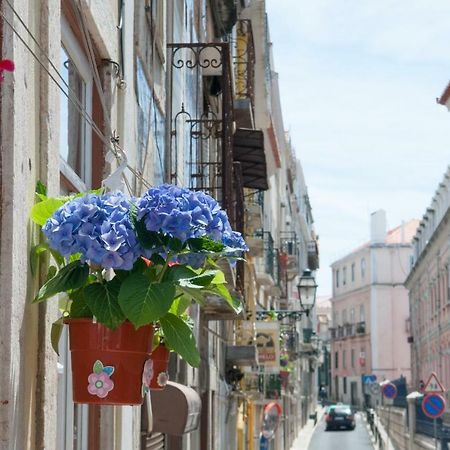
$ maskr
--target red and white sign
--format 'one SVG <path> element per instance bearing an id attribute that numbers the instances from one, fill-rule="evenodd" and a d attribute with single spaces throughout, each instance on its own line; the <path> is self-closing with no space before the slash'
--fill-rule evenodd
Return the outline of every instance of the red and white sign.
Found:
<path id="1" fill-rule="evenodd" d="M 432 393 L 445 393 L 445 390 L 438 378 L 435 372 L 432 372 L 428 380 L 425 384 L 423 391 L 423 392 L 427 394 Z"/>

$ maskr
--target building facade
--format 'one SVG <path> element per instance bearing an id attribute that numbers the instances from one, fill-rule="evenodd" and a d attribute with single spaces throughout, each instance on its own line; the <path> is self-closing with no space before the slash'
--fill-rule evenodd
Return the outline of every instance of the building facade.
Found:
<path id="1" fill-rule="evenodd" d="M 363 384 L 363 375 L 376 375 L 378 382 L 396 379 L 402 375 L 410 381 L 410 358 L 407 340 L 409 319 L 408 295 L 403 283 L 408 273 L 411 262 L 412 250 L 411 240 L 419 221 L 412 220 L 387 232 L 385 211 L 381 210 L 371 214 L 371 241 L 332 264 L 333 280 L 332 314 L 333 320 L 331 353 L 332 359 L 333 398 L 360 406 L 370 400 L 364 395 L 369 395 Z"/>
<path id="2" fill-rule="evenodd" d="M 315 314 L 272 318 L 282 332 L 284 353 L 289 360 L 289 374 L 283 380 L 279 370 L 266 374 L 255 359 L 257 341 L 242 331 L 249 326 L 255 329 L 259 311 L 298 311 L 300 307 L 296 286 L 304 268 L 318 269 L 318 247 L 303 173 L 283 124 L 279 92 L 264 1 L 182 0 L 109 1 L 0 0 L 0 57 L 13 60 L 16 68 L 0 84 L 1 207 L 0 340 L 0 449 L 11 450 L 53 449 L 62 450 L 157 450 L 229 450 L 258 448 L 261 429 L 260 415 L 269 401 L 277 401 L 286 417 L 270 441 L 271 450 L 288 449 L 315 404 L 315 371 L 319 363 L 318 352 L 311 344 L 307 330 L 315 327 Z M 90 406 L 72 403 L 70 358 L 67 334 L 63 333 L 58 356 L 50 346 L 51 324 L 59 317 L 57 300 L 37 305 L 30 304 L 47 269 L 45 260 L 34 275 L 30 269 L 29 250 L 43 240 L 39 230 L 28 221 L 38 179 L 46 185 L 50 196 L 104 187 L 138 195 L 153 185 L 166 182 L 206 191 L 219 200 L 228 213 L 234 229 L 243 232 L 251 248 L 246 262 L 224 268 L 230 286 L 245 308 L 239 316 L 225 305 L 210 298 L 203 307 L 190 307 L 202 360 L 200 369 L 193 369 L 172 354 L 168 371 L 172 381 L 189 394 L 196 425 L 183 435 L 158 421 L 158 402 L 169 402 L 162 394 L 152 393 L 141 407 Z M 249 387 L 239 380 L 245 370 L 259 382 Z M 246 359 L 238 359 L 239 347 L 247 347 Z"/>
<path id="3" fill-rule="evenodd" d="M 409 291 L 410 313 L 411 318 L 410 335 L 412 366 L 412 386 L 415 390 L 419 390 L 421 381 L 426 382 L 432 371 L 437 374 L 444 386 L 450 386 L 450 354 L 449 350 L 450 340 L 449 318 L 450 310 L 449 302 L 450 298 L 449 284 L 450 266 L 450 167 L 448 167 L 441 182 L 438 187 L 430 205 L 423 216 L 413 240 L 414 252 L 414 264 L 405 284 Z"/>

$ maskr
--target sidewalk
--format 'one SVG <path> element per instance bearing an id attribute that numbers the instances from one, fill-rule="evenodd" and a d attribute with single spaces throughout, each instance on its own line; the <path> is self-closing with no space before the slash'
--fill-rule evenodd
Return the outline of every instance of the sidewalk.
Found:
<path id="1" fill-rule="evenodd" d="M 316 410 L 317 414 L 317 421 L 315 426 L 314 424 L 314 420 L 308 419 L 306 425 L 302 428 L 297 437 L 293 443 L 291 450 L 307 450 L 315 428 L 319 425 L 324 413 L 325 408 L 320 407 L 322 406 L 317 406 Z"/>

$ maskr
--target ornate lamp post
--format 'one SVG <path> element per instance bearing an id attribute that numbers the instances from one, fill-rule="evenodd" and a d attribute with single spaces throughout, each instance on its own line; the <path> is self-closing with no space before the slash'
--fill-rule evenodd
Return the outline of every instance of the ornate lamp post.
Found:
<path id="1" fill-rule="evenodd" d="M 316 298 L 317 285 L 315 279 L 312 275 L 311 270 L 305 268 L 297 286 L 300 302 L 302 308 L 306 314 L 308 316 L 315 304 Z"/>

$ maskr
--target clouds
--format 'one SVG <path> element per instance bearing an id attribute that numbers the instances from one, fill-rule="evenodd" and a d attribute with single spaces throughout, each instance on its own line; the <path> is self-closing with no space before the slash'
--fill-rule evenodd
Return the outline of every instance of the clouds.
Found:
<path id="1" fill-rule="evenodd" d="M 279 73 L 284 120 L 291 132 L 293 144 L 302 162 L 311 200 L 317 231 L 320 236 L 321 268 L 319 275 L 320 293 L 331 292 L 330 263 L 369 239 L 369 216 L 372 211 L 383 208 L 387 211 L 389 226 L 394 227 L 404 220 L 422 216 L 450 160 L 450 114 L 435 101 L 445 87 L 450 76 L 450 2 L 439 0 L 434 1 L 364 0 L 316 0 L 312 3 L 305 0 L 268 0 L 267 4 L 276 69 Z"/>
<path id="2" fill-rule="evenodd" d="M 393 0 L 318 0 L 311 2 L 292 0 L 281 1 L 269 0 L 268 5 L 270 24 L 288 18 L 296 18 L 295 22 L 285 22 L 286 35 L 295 35 L 307 41 L 309 45 L 326 46 L 331 49 L 345 46 L 360 49 L 365 52 L 395 59 L 414 61 L 440 61 L 447 51 L 448 39 L 448 18 L 450 14 L 450 4 L 444 0 L 436 0 L 432 2 L 424 0 L 411 0 L 407 1 Z"/>

